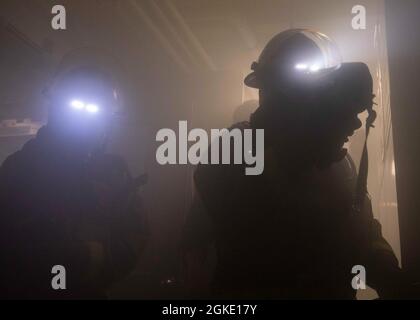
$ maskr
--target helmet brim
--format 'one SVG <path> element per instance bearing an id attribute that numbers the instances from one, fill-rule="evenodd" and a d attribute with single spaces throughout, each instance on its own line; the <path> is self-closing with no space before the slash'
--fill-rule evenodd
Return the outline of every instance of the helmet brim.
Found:
<path id="1" fill-rule="evenodd" d="M 245 85 L 251 88 L 257 89 L 261 89 L 261 87 L 259 84 L 259 82 L 255 71 L 253 71 L 245 77 L 244 82 Z M 338 69 L 340 69 L 341 65 L 336 67 L 330 68 L 328 68 L 319 72 L 320 73 L 313 74 L 308 75 L 308 79 L 316 80 L 322 78 L 331 73 L 337 72 Z"/>
<path id="2" fill-rule="evenodd" d="M 258 89 L 260 88 L 258 84 L 257 78 L 255 72 L 252 72 L 246 76 L 244 80 L 244 84 L 249 87 L 253 88 Z"/>

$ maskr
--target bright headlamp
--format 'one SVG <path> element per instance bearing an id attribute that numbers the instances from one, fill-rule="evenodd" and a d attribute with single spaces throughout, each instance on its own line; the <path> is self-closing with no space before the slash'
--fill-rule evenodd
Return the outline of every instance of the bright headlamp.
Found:
<path id="1" fill-rule="evenodd" d="M 313 64 L 307 63 L 299 63 L 295 65 L 295 69 L 301 72 L 308 73 L 314 73 L 318 72 L 321 68 L 320 64 L 316 63 L 311 63 Z"/>
<path id="2" fill-rule="evenodd" d="M 76 110 L 84 111 L 93 114 L 98 113 L 100 109 L 99 109 L 98 105 L 91 103 L 85 103 L 84 101 L 80 100 L 72 100 L 69 104 L 71 108 L 75 109 Z"/>

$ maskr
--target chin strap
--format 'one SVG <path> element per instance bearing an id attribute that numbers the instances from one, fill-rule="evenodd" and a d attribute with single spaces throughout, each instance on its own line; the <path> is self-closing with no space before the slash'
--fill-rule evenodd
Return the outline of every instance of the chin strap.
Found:
<path id="1" fill-rule="evenodd" d="M 371 128 L 375 126 L 373 124 L 376 119 L 377 114 L 372 107 L 368 109 L 368 116 L 366 120 L 365 131 L 366 135 L 365 136 L 365 140 L 362 154 L 359 167 L 359 171 L 356 184 L 356 187 L 353 204 L 353 208 L 357 213 L 361 212 L 364 206 L 365 199 L 368 192 L 367 189 L 368 167 L 369 163 L 368 158 L 368 151 L 367 146 L 368 136 Z"/>

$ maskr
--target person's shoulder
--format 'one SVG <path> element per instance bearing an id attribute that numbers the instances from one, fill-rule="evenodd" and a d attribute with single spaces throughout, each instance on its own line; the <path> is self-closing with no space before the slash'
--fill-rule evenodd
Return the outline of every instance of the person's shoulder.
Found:
<path id="1" fill-rule="evenodd" d="M 7 157 L 3 162 L 0 168 L 0 170 L 3 174 L 4 171 L 8 171 L 17 166 L 15 165 L 18 163 L 19 163 L 22 158 L 21 156 L 22 152 L 23 151 L 19 150 L 12 154 Z"/>
<path id="2" fill-rule="evenodd" d="M 228 129 L 229 131 L 235 129 L 244 130 L 248 129 L 252 129 L 251 125 L 249 121 L 243 121 L 234 124 Z"/>
<path id="3" fill-rule="evenodd" d="M 0 174 L 2 177 L 6 173 L 11 174 L 22 170 L 28 167 L 34 157 L 33 155 L 33 151 L 34 139 L 31 139 L 19 150 L 10 155 L 5 159 L 0 168 Z"/>

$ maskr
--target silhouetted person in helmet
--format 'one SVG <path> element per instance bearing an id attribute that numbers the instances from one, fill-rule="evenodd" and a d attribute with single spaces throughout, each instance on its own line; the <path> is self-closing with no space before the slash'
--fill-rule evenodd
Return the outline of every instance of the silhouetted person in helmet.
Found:
<path id="1" fill-rule="evenodd" d="M 344 143 L 362 124 L 357 115 L 367 109 L 372 123 L 374 115 L 372 108 L 372 79 L 366 65 L 361 63 L 337 64 L 329 63 L 325 53 L 331 53 L 330 47 L 321 46 L 329 39 L 324 35 L 303 30 L 289 30 L 274 37 L 262 52 L 258 63 L 253 64 L 253 72 L 244 80 L 247 85 L 259 89 L 260 105 L 249 121 L 236 124 L 232 128 L 265 130 L 265 171 L 259 176 L 246 176 L 242 165 L 199 165 L 194 176 L 199 197 L 187 220 L 184 247 L 187 253 L 187 272 L 198 275 L 192 280 L 205 285 L 204 274 L 196 271 L 200 262 L 216 262 L 209 292 L 201 287 L 192 292 L 205 297 L 228 298 L 253 298 L 354 299 L 357 291 L 352 287 L 352 268 L 357 265 L 365 267 L 367 284 L 376 289 L 382 298 L 398 297 L 401 287 L 401 272 L 392 249 L 382 236 L 380 225 L 373 217 L 368 197 L 362 182 L 359 187 L 354 164 L 343 147 Z M 206 249 L 215 248 L 217 258 L 212 260 Z"/>
<path id="2" fill-rule="evenodd" d="M 140 200 L 136 193 L 137 188 L 136 181 L 132 179 L 122 158 L 105 153 L 105 146 L 118 96 L 111 77 L 102 70 L 90 67 L 79 67 L 59 77 L 48 93 L 50 100 L 48 124 L 40 129 L 35 139 L 31 140 L 19 151 L 9 157 L 0 168 L 0 237 L 1 257 L 0 294 L 1 298 L 26 299 L 94 299 L 105 298 L 106 291 L 110 285 L 133 269 L 145 240 L 145 222 Z M 61 279 L 52 280 L 57 274 L 51 274 L 55 265 L 63 266 L 65 270 L 65 282 Z"/>

